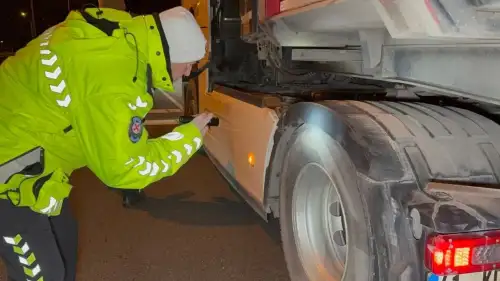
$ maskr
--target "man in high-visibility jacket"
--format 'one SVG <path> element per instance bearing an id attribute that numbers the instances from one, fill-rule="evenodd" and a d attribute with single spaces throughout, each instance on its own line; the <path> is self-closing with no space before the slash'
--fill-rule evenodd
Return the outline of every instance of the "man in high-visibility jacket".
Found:
<path id="1" fill-rule="evenodd" d="M 202 146 L 202 139 L 212 115 L 208 113 L 200 114 L 190 123 L 176 127 L 172 132 L 152 140 L 144 128 L 143 119 L 153 105 L 153 88 L 174 91 L 172 82 L 191 72 L 191 65 L 205 56 L 206 39 L 191 13 L 180 6 L 157 14 L 133 17 L 126 12 L 109 9 L 92 8 L 70 12 L 65 21 L 49 29 L 5 61 L 0 68 L 0 129 L 1 133 L 0 144 L 0 254 L 8 268 L 10 280 L 56 281 L 75 280 L 77 237 L 76 225 L 68 210 L 66 200 L 72 188 L 67 179 L 75 169 L 86 166 L 107 186 L 124 190 L 143 188 L 165 177 L 173 175 Z"/>

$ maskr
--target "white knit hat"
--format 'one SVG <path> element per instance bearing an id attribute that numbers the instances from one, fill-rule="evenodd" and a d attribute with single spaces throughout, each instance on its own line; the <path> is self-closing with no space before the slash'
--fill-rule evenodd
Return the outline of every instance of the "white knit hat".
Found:
<path id="1" fill-rule="evenodd" d="M 180 6 L 160 12 L 159 16 L 169 47 L 170 61 L 173 63 L 186 63 L 195 62 L 203 58 L 205 55 L 206 40 L 194 16 L 186 9 Z"/>

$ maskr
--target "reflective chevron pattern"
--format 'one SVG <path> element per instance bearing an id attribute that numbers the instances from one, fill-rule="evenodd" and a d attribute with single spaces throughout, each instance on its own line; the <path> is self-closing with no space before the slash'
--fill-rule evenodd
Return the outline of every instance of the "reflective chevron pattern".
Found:
<path id="1" fill-rule="evenodd" d="M 24 241 L 23 237 L 19 234 L 14 237 L 3 237 L 4 242 L 12 246 L 14 251 L 18 256 L 19 263 L 20 263 L 27 278 L 26 281 L 43 281 L 44 279 L 40 265 L 37 262 L 35 254 L 31 250 L 27 241 Z"/>
<path id="2" fill-rule="evenodd" d="M 56 97 L 56 102 L 58 106 L 66 108 L 70 105 L 71 101 L 71 96 L 68 92 L 66 82 L 61 76 L 63 71 L 58 63 L 59 59 L 57 55 L 52 52 L 49 48 L 49 41 L 52 36 L 53 28 L 46 31 L 42 36 L 42 41 L 40 44 L 40 58 L 42 67 L 43 67 L 45 76 L 49 83 L 49 89 Z"/>
<path id="3" fill-rule="evenodd" d="M 134 111 L 138 108 L 146 108 L 148 104 L 147 102 L 142 101 L 141 97 L 139 96 L 136 98 L 135 105 L 131 103 L 128 103 L 128 107 L 133 111 Z"/>
<path id="4" fill-rule="evenodd" d="M 168 163 L 162 160 L 161 159 L 161 163 L 152 162 L 148 162 L 144 156 L 139 156 L 136 158 L 131 158 L 123 164 L 126 166 L 133 164 L 133 168 L 142 168 L 137 172 L 143 176 L 155 176 L 159 173 L 167 173 L 170 167 Z M 174 149 L 167 158 L 171 160 L 173 156 L 176 163 L 180 163 L 182 160 L 184 155 L 191 156 L 194 151 L 199 149 L 201 145 L 201 139 L 197 137 L 192 139 L 192 144 L 186 143 L 183 146 L 185 150 L 183 155 L 183 153 Z M 161 137 L 161 138 L 166 139 L 172 141 L 178 141 L 184 138 L 183 134 L 176 132 L 171 132 Z M 194 144 L 197 147 L 193 147 Z"/>

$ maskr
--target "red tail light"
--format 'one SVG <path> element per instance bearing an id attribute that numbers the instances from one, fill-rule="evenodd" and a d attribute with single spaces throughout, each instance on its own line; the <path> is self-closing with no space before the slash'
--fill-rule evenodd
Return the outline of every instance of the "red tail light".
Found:
<path id="1" fill-rule="evenodd" d="M 500 231 L 493 233 L 476 233 L 448 235 L 439 235 L 428 238 L 425 251 L 425 263 L 427 268 L 433 273 L 437 275 L 443 275 L 460 274 L 487 271 L 500 268 Z"/>

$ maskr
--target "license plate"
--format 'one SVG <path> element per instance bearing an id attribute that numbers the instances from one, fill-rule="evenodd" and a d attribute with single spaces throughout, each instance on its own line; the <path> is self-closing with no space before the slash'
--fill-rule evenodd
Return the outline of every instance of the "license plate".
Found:
<path id="1" fill-rule="evenodd" d="M 429 274 L 427 280 L 428 281 L 500 281 L 500 270 L 496 270 L 494 271 L 482 272 L 466 274 L 456 275 L 441 276 L 437 276 L 433 274 Z"/>

